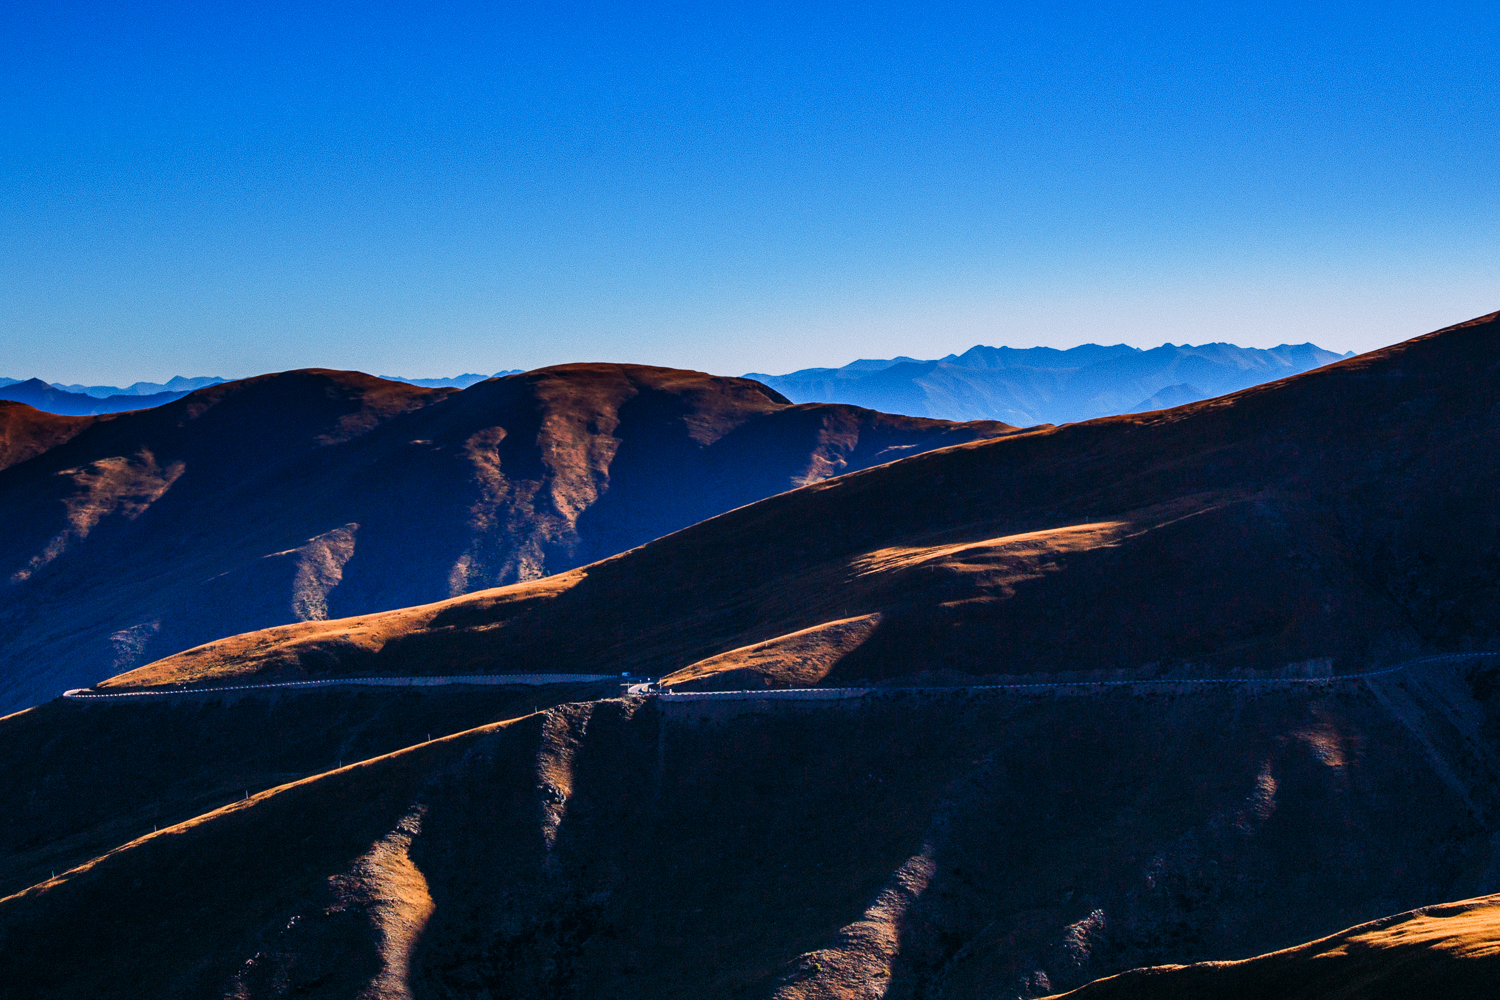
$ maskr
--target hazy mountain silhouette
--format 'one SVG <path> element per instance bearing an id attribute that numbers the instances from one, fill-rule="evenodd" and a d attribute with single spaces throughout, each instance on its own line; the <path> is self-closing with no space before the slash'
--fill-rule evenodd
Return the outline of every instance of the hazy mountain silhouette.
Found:
<path id="1" fill-rule="evenodd" d="M 474 373 L 468 373 L 453 377 L 443 378 L 411 378 L 387 375 L 379 376 L 388 380 L 404 382 L 410 384 L 434 388 L 449 387 L 463 389 L 489 378 L 501 377 L 521 373 L 519 369 L 500 371 L 488 376 Z"/>
<path id="2" fill-rule="evenodd" d="M 207 376 L 190 378 L 176 376 L 163 383 L 138 382 L 126 387 L 94 385 L 47 383 L 39 379 L 0 378 L 0 400 L 18 401 L 52 413 L 75 415 L 101 414 L 147 408 L 175 400 L 194 390 L 223 383 L 227 379 Z M 465 388 L 489 378 L 519 373 L 513 369 L 498 372 L 490 376 L 471 373 L 447 378 L 425 378 L 413 379 L 400 376 L 380 376 L 386 380 L 433 388 Z"/>
<path id="3" fill-rule="evenodd" d="M 998 419 L 1020 426 L 1078 421 L 1117 414 L 1168 407 L 1221 395 L 1328 364 L 1345 357 L 1307 344 L 1263 350 L 1224 344 L 1165 346 L 1148 350 L 1129 347 L 1088 344 L 1066 350 L 1047 348 L 1013 349 L 981 346 L 931 362 L 902 357 L 889 360 L 861 360 L 837 369 L 811 368 L 784 375 L 748 374 L 798 402 L 843 402 L 894 412 L 946 419 Z"/>
<path id="4" fill-rule="evenodd" d="M 20 402 L 50 413 L 65 415 L 92 415 L 121 412 L 151 408 L 182 397 L 187 391 L 167 391 L 149 395 L 123 394 L 100 397 L 62 390 L 36 378 L 0 386 L 0 400 Z"/>
<path id="5" fill-rule="evenodd" d="M 51 383 L 54 388 L 74 393 L 79 393 L 101 399 L 113 396 L 154 396 L 166 393 L 184 394 L 191 391 L 227 381 L 223 377 L 208 376 L 190 377 L 174 376 L 165 383 L 156 383 L 140 381 L 125 387 L 102 385 L 91 385 Z M 13 380 L 4 379 L 0 383 L 7 383 Z"/>

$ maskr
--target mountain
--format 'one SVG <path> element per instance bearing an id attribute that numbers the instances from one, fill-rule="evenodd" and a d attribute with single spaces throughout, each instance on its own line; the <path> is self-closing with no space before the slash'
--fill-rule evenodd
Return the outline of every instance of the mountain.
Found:
<path id="1" fill-rule="evenodd" d="M 521 370 L 503 370 L 491 376 L 470 373 L 448 378 L 438 378 L 412 379 L 399 376 L 380 376 L 388 380 L 404 382 L 415 385 L 434 388 L 450 387 L 463 389 L 492 377 L 497 378 L 520 373 Z"/>
<path id="2" fill-rule="evenodd" d="M 175 376 L 164 383 L 137 382 L 127 387 L 49 383 L 37 379 L 23 380 L 0 377 L 0 399 L 22 402 L 48 412 L 72 415 L 102 414 L 149 408 L 177 399 L 194 390 L 223 383 L 227 379 L 206 376 L 190 378 Z M 520 370 L 504 370 L 492 376 L 469 374 L 449 378 L 410 379 L 399 376 L 382 376 L 383 379 L 431 388 L 465 388 L 489 378 L 516 374 Z"/>
<path id="3" fill-rule="evenodd" d="M 225 675 L 429 672 L 445 661 L 474 672 L 589 671 L 599 662 L 654 675 L 689 669 L 700 686 L 722 671 L 739 687 L 750 670 L 766 684 L 861 683 L 912 674 L 964 677 L 1099 671 L 1207 673 L 1301 669 L 1359 670 L 1427 652 L 1482 648 L 1500 639 L 1500 529 L 1485 506 L 1500 480 L 1494 437 L 1500 427 L 1500 369 L 1491 361 L 1496 320 L 1489 318 L 1205 403 L 1005 436 L 938 451 L 781 495 L 699 524 L 587 570 L 350 623 L 310 623 L 220 642 L 163 662 L 119 683 Z M 793 667 L 826 645 L 820 668 Z M 793 656 L 756 646 L 768 642 L 803 651 Z"/>
<path id="4" fill-rule="evenodd" d="M 1059 424 L 1118 414 L 1170 407 L 1232 392 L 1348 358 L 1307 344 L 1263 350 L 1216 343 L 1197 347 L 1166 345 L 1148 351 L 1119 344 L 1110 347 L 1089 344 L 1063 351 L 1050 348 L 1013 349 L 981 346 L 931 362 L 902 357 L 886 361 L 860 360 L 838 369 L 814 368 L 779 376 L 747 374 L 799 402 L 844 402 L 895 412 L 947 419 L 1000 419 L 1016 425 Z"/>
<path id="5" fill-rule="evenodd" d="M 796 406 L 755 382 L 638 366 L 572 365 L 486 381 L 463 390 L 421 388 L 353 373 L 313 370 L 221 383 L 151 410 L 102 418 L 65 432 L 37 416 L 32 433 L 59 443 L 0 472 L 0 503 L 10 524 L 0 543 L 6 600 L 0 608 L 0 711 L 21 707 L 152 658 L 250 628 L 384 610 L 545 575 L 601 558 L 775 492 L 920 451 L 1012 430 L 995 422 L 958 425 L 820 404 Z"/>
<path id="6" fill-rule="evenodd" d="M 1496 870 L 1494 772 L 1474 773 L 1478 815 L 1443 775 L 1459 745 L 1436 715 L 1415 733 L 1382 699 L 1404 699 L 1406 688 L 1354 685 L 1041 692 L 910 691 L 835 700 L 771 703 L 596 699 L 531 713 L 482 690 L 407 695 L 318 692 L 118 706 L 51 704 L 0 721 L 3 856 L 30 872 L 0 904 L 0 997 L 566 996 L 623 998 L 1034 997 L 1142 965 L 1250 958 L 1398 911 L 1493 890 Z M 1393 929 L 1389 943 L 1406 946 L 1403 965 L 1463 975 L 1464 955 L 1437 934 L 1406 938 Z M 1272 982 L 1327 982 L 1331 962 L 1292 960 Z M 1347 966 L 1372 968 L 1355 943 L 1322 949 Z M 1494 954 L 1494 931 L 1476 925 L 1478 955 Z"/>
<path id="7" fill-rule="evenodd" d="M 27 405 L 9 401 L 0 401 L 0 470 L 29 459 L 67 440 L 89 426 L 91 421 L 86 418 L 56 415 L 44 412 Z"/>
<path id="8" fill-rule="evenodd" d="M 137 382 L 127 387 L 108 386 L 102 385 L 86 386 L 78 384 L 51 383 L 54 388 L 73 393 L 82 394 L 101 399 L 116 396 L 155 396 L 167 393 L 184 394 L 191 391 L 224 382 L 225 378 L 208 376 L 192 377 L 174 376 L 165 383 Z"/>
<path id="9" fill-rule="evenodd" d="M 187 391 L 171 391 L 148 395 L 126 394 L 97 398 L 93 396 L 58 389 L 38 379 L 31 379 L 0 386 L 0 400 L 20 402 L 50 413 L 65 415 L 93 415 L 151 408 L 182 397 Z"/>
<path id="10" fill-rule="evenodd" d="M 1162 389 L 1148 399 L 1132 408 L 1129 412 L 1144 412 L 1171 408 L 1200 400 L 1204 398 L 1202 393 L 1193 386 L 1185 384 L 1177 384 Z"/>
<path id="11" fill-rule="evenodd" d="M 1033 997 L 1084 987 L 1083 996 L 1298 995 L 1297 990 L 1482 990 L 1500 944 L 1487 895 L 1500 890 L 1499 530 L 1490 507 L 1500 481 L 1500 314 L 1218 400 L 957 444 L 781 493 L 560 574 L 391 612 L 291 625 L 219 640 L 117 677 L 100 690 L 339 676 L 652 672 L 679 692 L 650 698 L 538 690 L 533 712 L 514 715 L 519 688 L 275 689 L 49 703 L 0 719 L 0 834 L 9 896 L 0 900 L 0 997 L 188 996 Z M 338 447 L 353 447 L 470 394 L 472 389 L 399 415 Z M 589 398 L 603 398 L 622 376 L 592 371 Z"/>

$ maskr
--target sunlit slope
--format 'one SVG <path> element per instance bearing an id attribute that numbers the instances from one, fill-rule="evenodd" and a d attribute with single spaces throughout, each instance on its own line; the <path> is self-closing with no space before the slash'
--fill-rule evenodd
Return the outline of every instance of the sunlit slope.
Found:
<path id="1" fill-rule="evenodd" d="M 930 448 L 1011 431 L 995 422 L 958 425 L 827 405 L 794 406 L 756 382 L 676 370 L 623 365 L 568 365 L 482 382 L 463 391 L 421 388 L 348 372 L 300 371 L 216 385 L 152 410 L 71 424 L 64 419 L 0 409 L 0 444 L 32 459 L 0 470 L 0 502 L 10 529 L 0 539 L 0 585 L 8 590 L 0 642 L 0 712 L 218 637 L 267 626 L 383 611 L 567 570 L 772 493 Z"/>
<path id="2" fill-rule="evenodd" d="M 1138 671 L 1184 673 L 1352 671 L 1428 652 L 1492 643 L 1500 630 L 1500 528 L 1490 505 L 1500 486 L 1500 339 L 1494 315 L 1218 400 L 950 447 L 776 496 L 568 574 L 381 616 L 297 626 L 219 641 L 117 679 L 123 685 L 332 674 L 629 670 L 666 675 L 688 667 L 694 684 L 712 686 L 711 656 L 735 686 L 746 676 L 734 651 L 752 648 L 761 684 L 858 683 L 919 675 L 938 680 L 1045 672 Z M 843 628 L 826 633 L 838 648 L 820 650 L 816 629 L 854 618 L 873 624 L 854 642 Z M 765 645 L 801 633 L 782 673 Z"/>
<path id="3" fill-rule="evenodd" d="M 0 997 L 401 996 L 732 998 L 938 995 L 974 999 L 1068 988 L 1140 965 L 1248 957 L 1413 906 L 1479 894 L 1494 877 L 1494 781 L 1472 785 L 1482 820 L 1431 766 L 1427 748 L 1367 690 L 1302 688 L 1062 697 L 891 695 L 746 713 L 755 706 L 593 702 L 459 734 L 257 796 L 127 845 L 99 861 L 0 902 Z"/>
<path id="4" fill-rule="evenodd" d="M 1079 1000 L 1182 1000 L 1203 997 L 1254 1000 L 1404 1000 L 1415 996 L 1440 1000 L 1465 1000 L 1493 995 L 1500 980 L 1500 895 L 1429 907 L 1388 917 L 1303 945 L 1248 960 L 1140 969 L 1096 982 L 1065 996 Z"/>

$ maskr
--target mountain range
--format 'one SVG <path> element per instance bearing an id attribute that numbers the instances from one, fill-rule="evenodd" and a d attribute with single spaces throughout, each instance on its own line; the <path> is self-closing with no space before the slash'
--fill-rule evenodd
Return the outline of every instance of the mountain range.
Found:
<path id="1" fill-rule="evenodd" d="M 114 394 L 99 396 L 62 389 L 35 378 L 27 380 L 4 380 L 8 384 L 0 385 L 0 400 L 23 403 L 47 412 L 63 415 L 94 415 L 146 409 L 180 398 L 191 390 L 181 389 L 145 394 L 123 391 Z"/>
<path id="2" fill-rule="evenodd" d="M 1087 344 L 1067 350 L 976 346 L 963 353 L 925 362 L 904 356 L 886 360 L 859 360 L 840 368 L 815 368 L 779 375 L 747 374 L 798 402 L 842 402 L 888 411 L 952 420 L 996 419 L 1020 426 L 1067 423 L 1116 414 L 1162 409 L 1229 393 L 1348 358 L 1306 343 L 1259 350 L 1218 343 L 1195 347 L 1167 345 L 1147 350 L 1120 345 Z"/>
<path id="3" fill-rule="evenodd" d="M 397 381 L 430 388 L 455 388 L 464 389 L 490 378 L 498 378 L 521 373 L 521 369 L 511 369 L 497 372 L 492 375 L 484 375 L 473 373 L 468 373 L 453 377 L 441 378 L 419 378 L 415 379 L 398 376 L 385 375 L 379 377 L 392 381 Z"/>
<path id="4" fill-rule="evenodd" d="M 217 377 L 187 378 L 176 376 L 163 383 L 137 382 L 127 387 L 50 384 L 35 378 L 27 380 L 0 377 L 0 399 L 25 403 L 43 411 L 64 415 L 95 415 L 151 408 L 180 398 L 197 389 L 222 383 L 228 380 Z M 471 373 L 449 378 L 410 379 L 398 376 L 382 376 L 386 380 L 432 388 L 466 388 L 488 378 L 515 374 L 520 370 L 507 370 L 488 376 Z"/>
<path id="5" fill-rule="evenodd" d="M 309 370 L 216 384 L 154 409 L 103 417 L 52 418 L 17 404 L 0 404 L 13 464 L 0 470 L 0 503 L 10 524 L 0 543 L 6 599 L 0 609 L 0 712 L 18 708 L 138 663 L 226 635 L 258 627 L 386 610 L 558 572 L 607 556 L 776 492 L 935 447 L 1013 431 L 999 422 L 953 423 L 886 415 L 843 405 L 794 405 L 756 382 L 639 366 L 573 365 L 482 381 L 465 390 L 419 387 L 355 373 Z"/>
<path id="6" fill-rule="evenodd" d="M 1500 462 L 1489 460 L 1495 368 L 1485 351 L 1496 322 L 1489 320 L 1202 403 L 994 437 L 815 483 L 694 525 L 593 567 L 526 583 L 523 576 L 490 576 L 485 582 L 521 585 L 400 612 L 378 628 L 310 622 L 267 636 L 222 641 L 151 667 L 169 677 L 179 669 L 235 677 L 417 671 L 417 659 L 490 671 L 544 660 L 558 670 L 584 672 L 596 662 L 663 676 L 690 669 L 699 687 L 724 670 L 738 687 L 749 669 L 771 686 L 822 682 L 862 683 L 918 674 L 964 678 L 1104 670 L 1199 674 L 1323 663 L 1336 673 L 1362 669 L 1426 652 L 1472 648 L 1500 637 L 1500 526 L 1484 514 L 1491 476 L 1500 488 Z M 814 676 L 797 667 L 822 640 L 803 632 L 858 618 L 860 639 Z M 786 641 L 803 651 L 790 659 L 758 644 Z"/>
<path id="7" fill-rule="evenodd" d="M 1500 527 L 1489 508 L 1500 483 L 1500 313 L 1206 402 L 1057 426 L 955 425 L 788 400 L 758 382 L 628 366 L 570 366 L 485 382 L 458 393 L 317 370 L 228 383 L 138 415 L 67 418 L 3 409 L 0 503 L 25 536 L 0 554 L 19 570 L 12 594 L 55 572 L 54 603 L 31 605 L 29 643 L 4 654 L 14 674 L 66 648 L 73 609 L 135 608 L 155 586 L 164 623 L 277 597 L 322 616 L 208 641 L 96 684 L 97 700 L 53 699 L 0 720 L 0 997 L 885 997 L 1034 998 L 1486 996 L 1500 967 Z M 413 584 L 442 591 L 432 603 L 393 607 Z M 622 673 L 659 679 L 646 691 L 601 680 Z M 366 686 L 261 687 L 363 677 Z M 474 682 L 381 687 L 378 677 Z"/>
<path id="8" fill-rule="evenodd" d="M 840 368 L 811 368 L 780 376 L 753 373 L 743 376 L 765 383 L 795 402 L 845 403 L 881 411 L 957 421 L 998 420 L 1017 426 L 1066 423 L 1117 414 L 1168 408 L 1236 391 L 1347 358 L 1307 343 L 1260 350 L 1217 343 L 1195 347 L 1168 345 L 1153 349 L 1087 344 L 1066 350 L 975 346 L 964 353 L 926 362 L 908 357 L 858 360 Z M 224 379 L 175 377 L 164 384 L 139 382 L 128 387 L 65 385 L 0 378 L 0 399 L 19 401 L 53 413 L 79 415 L 119 412 L 159 405 Z M 488 376 L 471 373 L 449 378 L 414 379 L 382 375 L 383 379 L 432 388 L 467 388 L 485 379 L 518 373 L 511 369 Z"/>
<path id="9" fill-rule="evenodd" d="M 184 393 L 225 381 L 225 378 L 210 376 L 189 377 L 175 376 L 164 383 L 156 383 L 140 381 L 125 387 L 106 385 L 92 385 L 51 383 L 53 388 L 71 393 L 87 395 L 99 399 L 117 396 L 155 396 L 167 393 Z M 0 385 L 12 384 L 21 380 L 2 378 Z"/>

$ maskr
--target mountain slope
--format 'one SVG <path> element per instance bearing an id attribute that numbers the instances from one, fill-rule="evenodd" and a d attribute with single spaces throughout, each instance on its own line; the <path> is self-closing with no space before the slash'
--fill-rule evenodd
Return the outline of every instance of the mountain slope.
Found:
<path id="1" fill-rule="evenodd" d="M 324 689 L 284 697 L 172 701 L 153 700 L 84 708 L 60 698 L 0 720 L 0 899 L 157 829 L 177 824 L 266 789 L 418 743 L 560 703 L 618 694 L 618 682 L 587 682 L 541 686 Z"/>
<path id="2" fill-rule="evenodd" d="M 349 692 L 300 708 L 293 692 L 177 695 L 118 713 L 108 703 L 61 701 L 0 720 L 7 840 L 79 865 L 0 901 L 0 996 L 308 996 L 1037 997 L 1146 965 L 1159 969 L 1099 982 L 1088 990 L 1172 988 L 1289 989 L 1349 970 L 1379 988 L 1410 967 L 1434 987 L 1482 982 L 1495 940 L 1484 903 L 1357 927 L 1382 915 L 1500 891 L 1500 670 L 1493 652 L 1360 674 L 1428 650 L 1493 646 L 1500 537 L 1489 504 L 1500 483 L 1500 317 L 1486 317 L 1374 354 L 1212 402 L 953 446 L 780 494 L 562 574 L 402 610 L 229 637 L 114 679 L 109 687 L 339 674 L 656 670 L 684 688 L 861 684 L 861 689 L 766 697 L 750 692 L 589 701 L 480 727 L 292 782 L 149 834 L 142 823 L 157 788 L 176 789 L 170 804 L 221 802 L 225 771 L 245 765 L 265 788 L 265 766 L 243 738 L 259 724 L 313 761 L 374 715 Z M 95 806 L 68 791 L 130 771 L 137 741 L 165 740 L 164 774 Z M 405 419 L 465 424 L 453 395 L 347 443 L 368 449 Z M 375 723 L 371 752 L 438 713 L 431 704 Z M 536 487 L 578 497 L 592 467 L 583 459 Z M 707 406 L 682 435 L 722 432 L 728 410 Z M 1162 965 L 1256 958 L 1242 965 L 1161 970 Z M 1031 687 L 965 687 L 1002 673 Z M 591 395 L 605 398 L 619 381 L 602 372 Z M 1341 943 L 1314 940 L 1352 926 Z"/>
<path id="3" fill-rule="evenodd" d="M 0 400 L 0 470 L 32 458 L 78 434 L 92 422 L 87 418 L 55 415 L 43 412 L 28 405 Z"/>
<path id="4" fill-rule="evenodd" d="M 798 402 L 825 401 L 851 403 L 893 412 L 951 419 L 998 418 L 1017 425 L 1070 422 L 1173 405 L 1230 393 L 1347 358 L 1308 344 L 1261 350 L 1214 343 L 1197 347 L 1167 345 L 1147 351 L 1122 345 L 1108 347 L 1090 344 L 1063 351 L 1049 348 L 1016 349 L 979 346 L 934 362 L 903 358 L 886 361 L 859 361 L 839 369 L 810 369 L 779 376 L 751 374 Z M 1168 389 L 1159 406 L 1148 405 Z"/>
<path id="5" fill-rule="evenodd" d="M 1500 638 L 1500 529 L 1487 504 L 1500 487 L 1500 368 L 1493 315 L 1293 378 L 1176 410 L 1118 417 L 957 446 L 780 495 L 694 526 L 615 558 L 540 582 L 345 622 L 310 623 L 216 642 L 110 682 L 121 686 L 264 675 L 459 672 L 614 669 L 663 674 L 784 636 L 801 651 L 782 659 L 755 653 L 766 684 L 805 683 L 806 630 L 856 618 L 872 623 L 855 646 L 825 660 L 821 683 L 864 683 L 919 675 L 951 677 L 1094 671 L 1194 675 L 1249 671 L 1355 671 L 1430 651 L 1490 646 Z"/>
<path id="6" fill-rule="evenodd" d="M 1381 919 L 1308 944 L 1239 962 L 1219 962 L 1137 970 L 1094 983 L 1065 995 L 1080 1000 L 1124 1000 L 1138 998 L 1169 1000 L 1203 997 L 1291 1000 L 1393 1000 L 1416 996 L 1451 998 L 1483 997 L 1491 993 L 1500 974 L 1500 897 L 1490 897 L 1430 907 Z"/>
<path id="7" fill-rule="evenodd" d="M 193 820 L 152 832 L 54 878 L 0 901 L 0 997 L 410 996 L 732 998 L 1033 996 L 1148 963 L 1248 957 L 1408 907 L 1494 890 L 1494 785 L 1478 818 L 1432 769 L 1425 747 L 1363 685 L 1179 692 L 908 694 L 801 703 L 591 701 L 472 730 L 262 792 Z M 282 728 L 308 717 L 292 704 L 257 710 Z M 113 709 L 78 708 L 94 733 Z"/>
<path id="8" fill-rule="evenodd" d="M 996 422 L 966 425 L 888 416 L 844 406 L 794 406 L 755 382 L 638 366 L 575 365 L 490 380 L 462 390 L 422 388 L 351 373 L 308 370 L 215 385 L 153 410 L 96 419 L 67 440 L 0 472 L 0 503 L 11 524 L 0 545 L 6 600 L 0 611 L 0 712 L 215 637 L 270 625 L 399 607 L 567 569 L 793 486 L 934 447 L 1010 431 Z"/>

